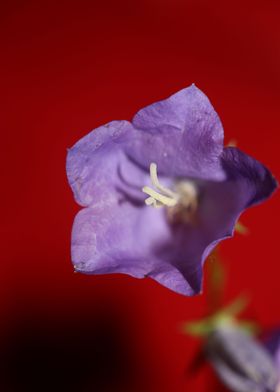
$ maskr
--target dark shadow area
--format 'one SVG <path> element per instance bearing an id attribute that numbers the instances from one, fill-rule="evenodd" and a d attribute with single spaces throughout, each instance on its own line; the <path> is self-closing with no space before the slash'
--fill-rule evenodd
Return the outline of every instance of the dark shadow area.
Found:
<path id="1" fill-rule="evenodd" d="M 50 317 L 44 316 L 40 318 L 34 315 L 20 322 L 9 332 L 9 336 L 1 347 L 1 374 L 0 387 L 2 392 L 48 392 L 52 391 L 85 392 L 93 391 L 100 392 L 138 390 L 139 383 L 138 367 L 135 361 L 135 354 L 130 347 L 130 339 L 127 335 L 127 327 L 109 312 L 104 312 L 93 318 L 87 315 L 64 316 L 60 317 L 54 316 Z"/>

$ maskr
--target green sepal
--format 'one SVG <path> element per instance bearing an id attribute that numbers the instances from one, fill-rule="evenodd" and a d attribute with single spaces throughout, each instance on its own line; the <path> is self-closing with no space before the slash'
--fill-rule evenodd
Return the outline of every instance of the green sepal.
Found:
<path id="1" fill-rule="evenodd" d="M 249 234 L 249 230 L 242 222 L 238 221 L 237 222 L 235 225 L 235 231 L 240 234 L 245 235 Z"/>
<path id="2" fill-rule="evenodd" d="M 238 298 L 231 304 L 210 316 L 198 321 L 193 322 L 189 322 L 183 325 L 183 332 L 192 336 L 197 336 L 204 337 L 218 328 L 227 325 L 233 325 L 244 330 L 250 334 L 254 334 L 258 330 L 257 325 L 252 322 L 248 321 L 238 321 L 237 317 L 246 307 L 248 303 L 248 298 L 243 296 Z"/>

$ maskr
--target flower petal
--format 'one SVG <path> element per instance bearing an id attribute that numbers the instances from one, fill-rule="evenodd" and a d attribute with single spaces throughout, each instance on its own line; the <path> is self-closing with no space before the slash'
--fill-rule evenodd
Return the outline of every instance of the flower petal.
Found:
<path id="1" fill-rule="evenodd" d="M 244 332 L 240 329 L 233 327 L 221 327 L 209 336 L 206 347 L 206 351 L 211 362 L 220 377 L 233 391 L 240 392 L 248 392 L 252 391 L 261 392 L 267 391 L 274 392 L 278 381 L 277 372 L 271 357 L 264 347 L 256 340 Z"/>
<path id="2" fill-rule="evenodd" d="M 244 208 L 257 204 L 268 198 L 278 186 L 277 182 L 270 171 L 258 161 L 234 147 L 229 147 L 224 149 L 221 159 L 229 180 L 234 182 L 239 185 L 239 190 L 247 200 Z"/>
<path id="3" fill-rule="evenodd" d="M 191 285 L 176 267 L 172 265 L 168 259 L 162 259 L 156 249 L 162 249 L 165 243 L 170 242 L 171 232 L 170 227 L 167 223 L 164 211 L 145 206 L 141 208 L 135 206 L 125 200 L 117 202 L 113 197 L 91 207 L 85 208 L 78 213 L 74 222 L 72 236 L 72 260 L 77 272 L 92 274 L 125 273 L 137 278 L 150 277 L 176 292 L 187 295 L 194 295 L 194 290 Z"/>
<path id="4" fill-rule="evenodd" d="M 200 197 L 198 210 L 193 220 L 188 223 L 180 224 L 171 224 L 172 235 L 162 248 L 157 250 L 158 257 L 170 264 L 177 269 L 193 289 L 193 294 L 197 294 L 201 291 L 202 277 L 202 270 L 204 262 L 208 255 L 219 242 L 232 236 L 235 223 L 244 207 L 245 203 L 241 194 L 235 184 L 219 182 L 208 182 L 204 181 L 199 184 L 199 189 Z"/>
<path id="5" fill-rule="evenodd" d="M 165 100 L 153 104 L 139 111 L 132 121 L 135 131 L 134 141 L 127 152 L 140 164 L 146 167 L 152 162 L 157 163 L 159 171 L 163 175 L 179 177 L 189 177 L 219 180 L 224 178 L 224 174 L 220 164 L 219 157 L 223 149 L 223 129 L 219 118 L 208 99 L 199 89 L 193 85 L 178 92 Z"/>
<path id="6" fill-rule="evenodd" d="M 259 385 L 254 381 L 247 378 L 241 373 L 236 372 L 235 369 L 233 369 L 221 359 L 218 356 L 212 355 L 209 359 L 217 374 L 223 383 L 229 387 L 231 391 L 236 392 L 268 392 L 263 385 Z M 272 389 L 270 392 L 274 392 Z"/>
<path id="7" fill-rule="evenodd" d="M 278 370 L 279 378 L 280 376 L 280 328 L 277 328 L 277 329 L 273 331 L 267 339 L 266 338 L 265 345 L 266 347 L 272 355 L 273 357 Z"/>
<path id="8" fill-rule="evenodd" d="M 172 236 L 157 253 L 161 259 L 169 263 L 179 271 L 192 288 L 194 293 L 199 293 L 201 290 L 203 264 L 209 254 L 220 241 L 233 236 L 236 223 L 240 215 L 247 206 L 252 205 L 252 201 L 256 202 L 268 196 L 273 190 L 275 186 L 275 181 L 269 171 L 256 161 L 249 157 L 246 157 L 246 162 L 252 163 L 248 170 L 250 176 L 245 177 L 240 175 L 236 176 L 229 176 L 228 180 L 223 182 L 213 181 L 198 181 L 197 185 L 199 192 L 199 206 L 194 220 L 188 224 L 172 225 Z M 248 172 L 244 170 L 245 175 Z"/>
<path id="9" fill-rule="evenodd" d="M 130 135 L 129 131 L 131 127 L 130 123 L 126 121 L 113 121 L 94 130 L 80 140 L 68 151 L 66 167 L 68 179 L 74 193 L 75 198 L 78 203 L 83 206 L 91 205 L 95 201 L 106 198 L 107 194 L 114 191 L 114 187 L 118 184 L 119 178 L 118 172 L 120 164 L 125 164 L 126 168 L 134 166 L 127 162 L 127 158 L 123 151 L 123 146 Z M 134 173 L 130 176 L 135 177 Z"/>
<path id="10" fill-rule="evenodd" d="M 144 206 L 142 208 L 136 207 L 125 199 L 117 201 L 112 197 L 90 207 L 86 208 L 80 211 L 75 218 L 72 235 L 72 256 L 75 266 L 79 271 L 89 273 L 98 273 L 125 272 L 137 277 L 144 277 L 154 263 L 153 257 L 148 257 L 143 260 L 143 257 L 150 253 L 151 256 L 154 242 L 159 241 L 164 241 L 169 234 L 169 230 L 162 220 L 162 214 L 159 214 L 155 209 Z"/>

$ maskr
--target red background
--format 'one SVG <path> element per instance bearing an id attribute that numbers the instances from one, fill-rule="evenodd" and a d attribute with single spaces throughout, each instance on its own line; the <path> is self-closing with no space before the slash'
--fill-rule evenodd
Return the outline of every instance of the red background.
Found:
<path id="1" fill-rule="evenodd" d="M 5 359 L 1 381 L 3 391 L 141 391 L 217 391 L 221 388 L 209 370 L 203 370 L 194 377 L 186 377 L 185 372 L 200 342 L 179 333 L 180 322 L 200 317 L 205 313 L 206 297 L 186 298 L 170 291 L 149 280 L 138 280 L 125 276 L 85 276 L 74 273 L 70 260 L 70 235 L 73 218 L 79 208 L 75 203 L 65 175 L 66 149 L 92 129 L 113 119 L 130 119 L 137 110 L 148 104 L 165 97 L 194 82 L 208 95 L 224 123 L 226 142 L 233 138 L 237 140 L 240 148 L 262 161 L 280 178 L 279 143 L 280 56 L 279 2 L 177 0 L 101 1 L 11 1 L 1 8 L 1 89 L 3 101 L 1 105 L 1 182 L 2 188 L 1 243 L 1 351 Z M 251 302 L 247 314 L 267 327 L 280 322 L 279 297 L 279 218 L 280 206 L 278 193 L 268 202 L 247 212 L 242 219 L 252 232 L 247 237 L 237 236 L 223 244 L 222 251 L 229 277 L 226 292 L 226 301 L 243 292 L 251 294 Z"/>

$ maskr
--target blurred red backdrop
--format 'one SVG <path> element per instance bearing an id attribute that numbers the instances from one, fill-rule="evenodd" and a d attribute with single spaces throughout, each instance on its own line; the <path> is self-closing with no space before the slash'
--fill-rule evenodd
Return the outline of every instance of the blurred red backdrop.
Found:
<path id="1" fill-rule="evenodd" d="M 279 1 L 237 1 L 233 2 L 197 0 L 87 1 L 11 1 L 1 6 L 1 88 L 2 94 L 1 137 L 2 197 L 1 236 L 2 240 L 1 327 L 1 347 L 5 362 L 0 383 L 3 391 L 123 391 L 217 391 L 221 388 L 207 367 L 192 378 L 185 373 L 200 343 L 181 334 L 179 328 L 182 321 L 200 317 L 205 313 L 206 297 L 185 298 L 170 291 L 149 280 L 138 280 L 125 276 L 85 276 L 73 273 L 70 257 L 70 236 L 73 219 L 79 208 L 75 203 L 65 175 L 66 149 L 92 129 L 113 119 L 130 119 L 140 107 L 166 97 L 193 82 L 207 94 L 222 119 L 226 141 L 235 138 L 240 148 L 262 161 L 280 178 L 279 144 L 280 56 Z M 230 300 L 242 292 L 248 293 L 252 300 L 247 313 L 266 327 L 280 323 L 279 294 L 280 271 L 278 249 L 280 200 L 278 193 L 264 205 L 251 209 L 241 219 L 250 229 L 250 236 L 237 236 L 223 244 L 222 251 L 228 275 L 225 299 Z"/>

